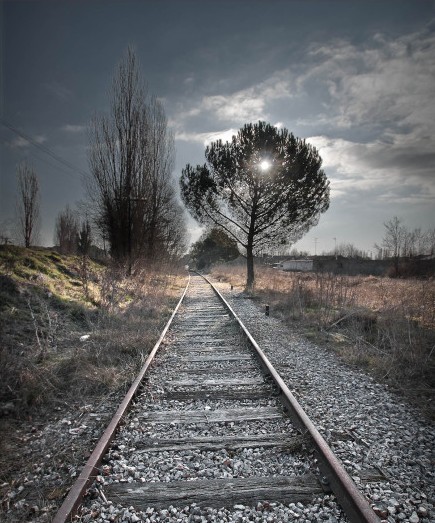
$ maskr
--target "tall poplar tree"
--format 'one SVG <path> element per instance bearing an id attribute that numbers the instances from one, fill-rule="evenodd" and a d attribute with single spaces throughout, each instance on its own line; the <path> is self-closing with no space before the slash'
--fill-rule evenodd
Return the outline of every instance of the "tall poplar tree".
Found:
<path id="1" fill-rule="evenodd" d="M 87 181 L 89 198 L 93 204 L 89 210 L 103 237 L 109 241 L 111 256 L 119 262 L 127 262 L 129 274 L 133 261 L 139 258 L 155 259 L 156 255 L 160 257 L 173 250 L 173 235 L 168 239 L 168 228 L 179 230 L 183 220 L 183 216 L 174 216 L 173 209 L 177 207 L 176 198 L 171 177 L 175 152 L 173 136 L 167 125 L 167 121 L 161 101 L 149 96 L 141 77 L 135 53 L 129 48 L 125 57 L 119 65 L 113 79 L 110 114 L 95 117 L 91 125 L 91 144 L 89 158 L 91 175 Z"/>
<path id="2" fill-rule="evenodd" d="M 30 247 L 35 241 L 38 234 L 39 227 L 40 205 L 39 183 L 35 171 L 25 162 L 18 166 L 17 174 L 18 182 L 18 192 L 17 209 L 19 224 L 19 232 L 25 247 Z"/>

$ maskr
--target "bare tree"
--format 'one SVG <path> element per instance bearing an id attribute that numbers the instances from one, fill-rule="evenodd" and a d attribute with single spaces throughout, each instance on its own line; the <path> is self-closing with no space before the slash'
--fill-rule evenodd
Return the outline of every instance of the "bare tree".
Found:
<path id="1" fill-rule="evenodd" d="M 144 101 L 145 93 L 139 79 L 134 53 L 129 48 L 125 61 L 120 64 L 114 78 L 112 87 L 111 116 L 95 116 L 91 126 L 91 143 L 90 162 L 91 176 L 88 193 L 95 204 L 96 222 L 104 236 L 108 239 L 112 256 L 119 260 L 131 258 L 134 240 L 137 236 L 137 231 L 133 231 L 133 216 L 137 215 L 137 208 L 143 197 L 140 188 L 145 185 L 143 180 L 144 144 L 145 138 L 143 120 L 145 108 Z"/>
<path id="2" fill-rule="evenodd" d="M 405 230 L 405 242 L 403 250 L 404 255 L 409 257 L 423 255 L 431 255 L 434 253 L 435 235 L 435 229 L 429 229 L 423 232 L 421 228 L 416 228 L 411 231 Z"/>
<path id="3" fill-rule="evenodd" d="M 385 235 L 382 241 L 381 245 L 375 244 L 374 247 L 377 251 L 376 258 L 379 259 L 394 258 L 396 271 L 398 270 L 399 257 L 411 257 L 421 255 L 433 255 L 435 251 L 435 229 L 429 229 L 423 232 L 421 228 L 416 228 L 410 231 L 402 222 L 399 217 L 394 217 L 384 224 L 385 228 Z"/>
<path id="4" fill-rule="evenodd" d="M 168 235 L 167 225 L 172 221 L 175 226 L 175 221 L 167 218 L 177 207 L 171 176 L 174 165 L 175 150 L 173 137 L 167 126 L 167 121 L 163 106 L 159 101 L 153 98 L 147 106 L 147 128 L 148 134 L 147 141 L 146 168 L 148 187 L 148 199 L 144 213 L 145 221 L 144 225 L 146 241 L 146 256 L 150 259 L 155 257 L 157 245 L 165 250 L 165 239 Z M 180 217 L 183 211 L 179 207 Z"/>
<path id="5" fill-rule="evenodd" d="M 358 248 L 353 244 L 349 242 L 349 243 L 344 242 L 339 244 L 335 247 L 333 251 L 327 251 L 322 254 L 332 256 L 341 256 L 347 258 L 366 258 L 366 253 L 362 250 Z"/>
<path id="6" fill-rule="evenodd" d="M 91 228 L 90 224 L 88 219 L 85 219 L 81 225 L 80 232 L 78 233 L 77 244 L 77 250 L 80 257 L 80 273 L 86 297 L 88 297 L 89 293 L 88 283 L 89 279 L 89 253 L 91 246 L 92 239 Z"/>
<path id="7" fill-rule="evenodd" d="M 55 231 L 55 243 L 59 248 L 59 252 L 62 254 L 75 254 L 77 251 L 77 246 L 79 230 L 78 220 L 75 214 L 67 204 L 64 210 L 59 213 L 56 220 Z"/>
<path id="8" fill-rule="evenodd" d="M 88 193 L 94 204 L 94 219 L 103 237 L 108 240 L 112 257 L 119 261 L 128 260 L 129 273 L 133 259 L 140 257 L 154 257 L 156 246 L 162 244 L 162 228 L 165 229 L 164 215 L 175 203 L 175 194 L 170 181 L 174 158 L 174 145 L 173 138 L 167 127 L 166 117 L 161 103 L 149 97 L 140 76 L 134 51 L 128 49 L 126 56 L 117 69 L 113 82 L 110 116 L 95 117 L 91 126 L 91 148 L 89 160 L 91 176 L 88 182 Z"/>
<path id="9" fill-rule="evenodd" d="M 435 254 L 435 228 L 433 228 L 426 231 L 424 238 L 424 246 L 425 244 L 424 251 L 425 253 L 431 256 Z"/>
<path id="10" fill-rule="evenodd" d="M 425 254 L 427 231 L 426 233 L 421 230 L 421 228 L 416 228 L 411 232 L 409 233 L 410 237 L 410 248 L 407 256 L 416 256 L 420 255 Z"/>
<path id="11" fill-rule="evenodd" d="M 39 218 L 40 206 L 39 185 L 37 177 L 32 167 L 25 162 L 19 165 L 17 170 L 18 184 L 18 194 L 17 209 L 19 224 L 19 232 L 25 247 L 29 247 L 36 241 L 39 230 Z"/>
<path id="12" fill-rule="evenodd" d="M 159 224 L 157 229 L 158 235 L 158 240 L 155 245 L 155 249 L 165 253 L 170 258 L 179 258 L 186 253 L 188 245 L 187 239 L 185 217 L 184 209 L 175 201 L 174 197 L 167 204 L 165 210 L 161 215 L 159 219 Z"/>
<path id="13" fill-rule="evenodd" d="M 384 247 L 384 258 L 387 252 L 389 257 L 393 258 L 395 276 L 399 276 L 399 263 L 400 257 L 403 253 L 403 250 L 406 244 L 407 230 L 405 226 L 402 223 L 401 219 L 396 216 L 384 223 L 385 233 L 381 246 L 375 244 L 375 248 L 380 252 Z"/>

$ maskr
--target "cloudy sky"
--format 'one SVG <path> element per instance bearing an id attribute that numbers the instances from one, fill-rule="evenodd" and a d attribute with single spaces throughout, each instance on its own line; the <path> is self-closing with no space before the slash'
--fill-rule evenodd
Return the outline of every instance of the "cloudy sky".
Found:
<path id="1" fill-rule="evenodd" d="M 148 89 L 162 100 L 175 135 L 177 155 L 174 184 L 186 163 L 203 163 L 205 145 L 216 138 L 228 138 L 246 123 L 262 120 L 284 127 L 318 147 L 324 162 L 323 166 L 331 183 L 331 206 L 317 225 L 295 247 L 317 253 L 334 249 L 334 238 L 368 251 L 383 238 L 383 222 L 398 215 L 409 228 L 420 227 L 425 230 L 435 227 L 435 1 L 429 0 L 107 0 L 0 0 L 1 63 L 0 108 L 0 233 L 13 226 L 17 163 L 29 159 L 41 180 L 42 244 L 52 245 L 55 216 L 68 204 L 73 206 L 84 197 L 82 175 L 87 172 L 88 123 L 94 114 L 108 110 L 108 91 L 115 67 L 130 44 L 135 48 Z M 198 227 L 191 221 L 192 237 L 198 233 Z"/>

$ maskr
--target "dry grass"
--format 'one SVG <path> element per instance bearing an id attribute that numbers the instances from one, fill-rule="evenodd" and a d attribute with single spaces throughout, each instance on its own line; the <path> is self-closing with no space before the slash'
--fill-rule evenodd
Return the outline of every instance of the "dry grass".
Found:
<path id="1" fill-rule="evenodd" d="M 0 336 L 1 340 L 0 355 L 0 405 L 20 416 L 38 408 L 42 410 L 53 404 L 79 400 L 93 394 L 102 394 L 128 387 L 156 340 L 186 282 L 185 276 L 177 274 L 173 267 L 138 269 L 134 278 L 125 279 L 121 270 L 90 263 L 90 283 L 88 293 L 78 278 L 77 257 L 60 256 L 56 253 L 42 249 L 22 249 L 14 247 L 0 250 Z"/>
<path id="2" fill-rule="evenodd" d="M 90 278 L 92 282 L 87 293 L 75 270 L 77 259 L 42 250 L 12 248 L 12 250 L 0 249 L 0 474 L 1 493 L 0 520 L 16 521 L 15 512 L 5 517 L 9 504 L 8 491 L 28 477 L 38 462 L 48 466 L 44 457 L 51 444 L 55 452 L 52 466 L 63 478 L 62 486 L 53 488 L 52 482 L 43 480 L 39 494 L 31 489 L 33 497 L 37 496 L 37 505 L 52 510 L 64 494 L 71 481 L 68 467 L 78 467 L 86 457 L 92 432 L 73 442 L 73 436 L 58 437 L 53 432 L 53 442 L 47 440 L 31 458 L 22 451 L 30 437 L 29 431 L 55 423 L 64 412 L 78 413 L 78 418 L 91 405 L 104 405 L 111 396 L 121 399 L 140 369 L 159 336 L 187 282 L 185 271 L 179 272 L 176 267 L 161 264 L 157 267 L 136 268 L 134 277 L 125 279 L 123 271 L 90 263 Z"/>
<path id="3" fill-rule="evenodd" d="M 324 343 L 338 353 L 346 362 L 363 367 L 374 374 L 381 380 L 402 391 L 411 399 L 419 404 L 431 417 L 435 417 L 433 398 L 435 383 L 435 280 L 395 279 L 370 276 L 343 276 L 324 273 L 291 273 L 260 266 L 256 268 L 255 295 L 265 303 L 269 304 L 271 313 L 298 328 L 317 341 Z M 212 270 L 212 275 L 243 290 L 246 278 L 245 267 L 220 265 Z"/>

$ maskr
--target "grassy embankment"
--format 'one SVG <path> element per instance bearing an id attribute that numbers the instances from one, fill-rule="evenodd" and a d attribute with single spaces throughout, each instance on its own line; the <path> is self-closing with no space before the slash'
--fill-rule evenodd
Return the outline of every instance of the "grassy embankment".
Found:
<path id="1" fill-rule="evenodd" d="M 378 379 L 401 391 L 407 398 L 421 407 L 426 414 L 435 420 L 435 408 L 433 404 L 435 384 L 435 280 L 395 279 L 370 276 L 343 276 L 324 273 L 299 273 L 285 272 L 261 266 L 256 268 L 256 283 L 254 296 L 263 304 L 269 304 L 272 316 L 278 317 L 315 341 L 329 347 L 347 363 L 361 367 L 372 373 Z M 219 265 L 212 269 L 212 276 L 228 282 L 239 288 L 244 288 L 246 277 L 244 266 Z"/>
<path id="2" fill-rule="evenodd" d="M 134 278 L 124 279 L 120 271 L 90 261 L 86 279 L 81 259 L 76 256 L 62 256 L 48 249 L 29 249 L 1 246 L 0 254 L 0 521 L 29 521 L 38 515 L 52 517 L 87 457 L 95 436 L 99 437 L 110 417 L 157 340 L 187 281 L 185 273 L 160 263 L 158 269 L 137 270 Z M 100 413 L 82 425 L 81 421 L 89 410 Z M 84 433 L 78 436 L 67 428 L 71 425 Z"/>
<path id="3" fill-rule="evenodd" d="M 57 405 L 85 402 L 91 395 L 102 395 L 128 387 L 159 335 L 181 293 L 186 281 L 185 275 L 179 275 L 169 267 L 158 270 L 140 270 L 134 279 L 125 280 L 112 268 L 90 261 L 88 272 L 88 289 L 86 293 L 80 259 L 76 256 L 62 256 L 55 252 L 43 248 L 27 249 L 2 245 L 0 250 L 0 404 L 3 412 L 19 417 Z"/>

